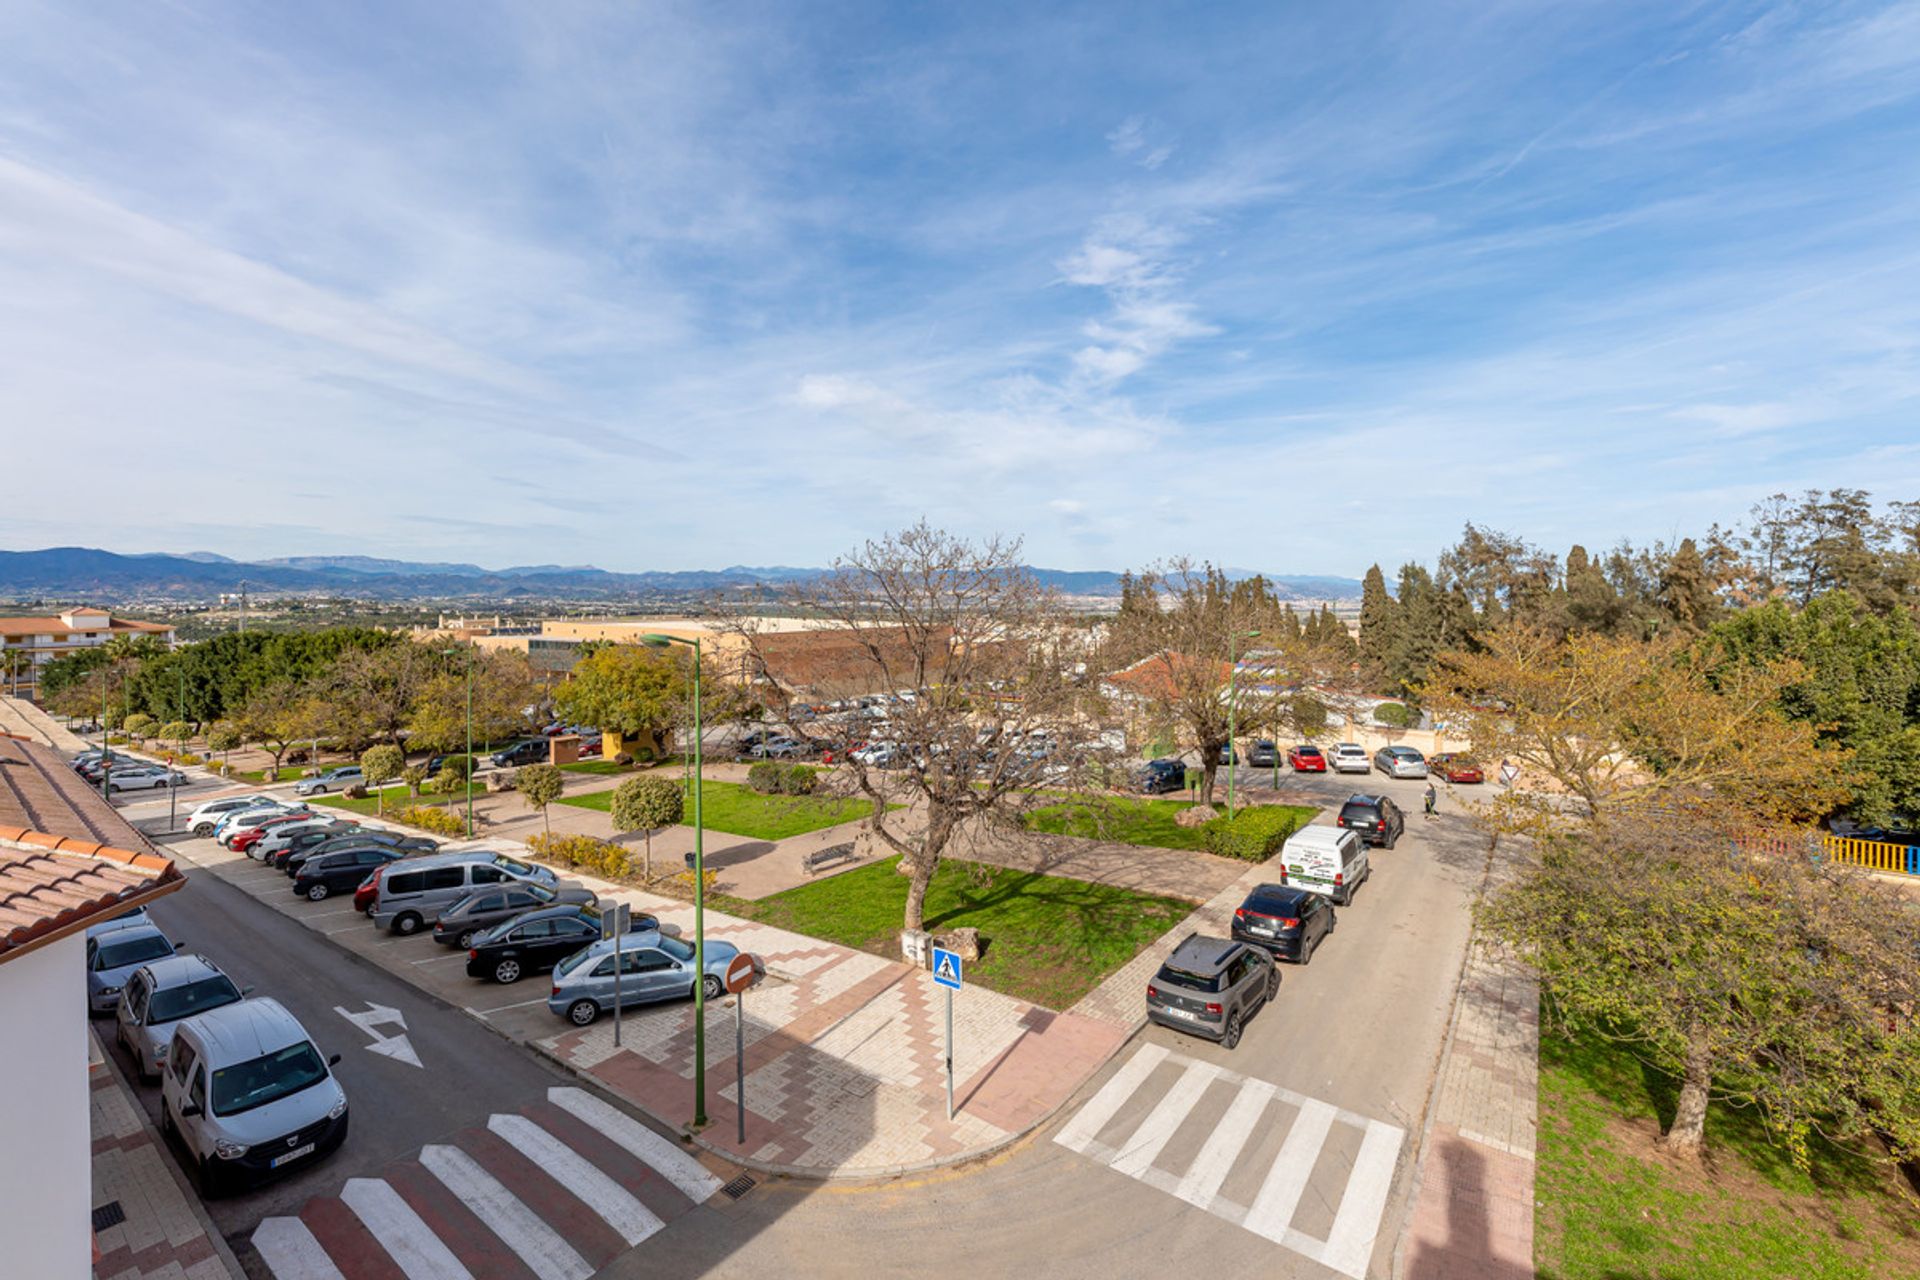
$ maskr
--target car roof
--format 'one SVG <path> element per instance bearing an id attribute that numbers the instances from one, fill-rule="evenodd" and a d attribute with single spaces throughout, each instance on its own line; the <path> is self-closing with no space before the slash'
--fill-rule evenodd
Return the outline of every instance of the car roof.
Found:
<path id="1" fill-rule="evenodd" d="M 1298 842 L 1309 844 L 1337 845 L 1344 840 L 1352 839 L 1354 833 L 1343 828 L 1320 824 L 1315 824 L 1299 828 L 1288 839 L 1287 844 Z"/>
<path id="2" fill-rule="evenodd" d="M 1358 744 L 1350 742 L 1343 742 L 1335 745 L 1334 749 L 1337 751 L 1344 751 L 1351 750 L 1364 752 L 1364 748 Z"/>
<path id="3" fill-rule="evenodd" d="M 222 971 L 199 955 L 179 953 L 172 956 L 149 962 L 142 967 L 149 974 L 156 989 L 191 983 L 210 977 L 223 976 Z"/>
<path id="4" fill-rule="evenodd" d="M 1249 893 L 1248 900 L 1258 897 L 1270 900 L 1278 899 L 1289 901 L 1296 901 L 1304 898 L 1316 896 L 1313 892 L 1300 886 L 1272 883 L 1263 883 L 1255 886 Z"/>
<path id="5" fill-rule="evenodd" d="M 206 1061 L 214 1068 L 251 1060 L 308 1039 L 305 1029 L 278 1001 L 270 997 L 260 997 L 225 1005 L 191 1017 L 180 1024 L 180 1031 L 192 1033 L 203 1045 Z"/>
<path id="6" fill-rule="evenodd" d="M 1342 806 L 1358 804 L 1368 806 L 1377 806 L 1385 797 L 1360 793 L 1354 793 Z"/>
<path id="7" fill-rule="evenodd" d="M 1242 944 L 1226 939 L 1205 936 L 1196 933 L 1189 936 L 1180 943 L 1169 957 L 1166 963 L 1191 972 L 1201 973 L 1210 972 L 1221 967 L 1240 949 Z"/>
<path id="8" fill-rule="evenodd" d="M 105 931 L 95 937 L 104 938 L 110 936 L 116 943 L 146 936 L 166 937 L 163 931 L 146 919 L 139 919 L 128 923 L 117 929 Z"/>

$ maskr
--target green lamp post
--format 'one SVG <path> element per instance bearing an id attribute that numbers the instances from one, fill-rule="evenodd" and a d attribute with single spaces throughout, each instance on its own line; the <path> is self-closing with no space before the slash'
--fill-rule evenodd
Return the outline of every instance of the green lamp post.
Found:
<path id="1" fill-rule="evenodd" d="M 697 1128 L 707 1124 L 705 1101 L 705 1030 L 704 1013 L 706 978 L 704 944 L 704 868 L 702 812 L 701 808 L 703 729 L 701 705 L 701 643 L 697 637 L 691 639 L 650 632 L 640 638 L 642 643 L 652 648 L 665 648 L 677 644 L 689 646 L 694 652 L 693 688 L 693 806 L 695 841 L 694 862 L 695 946 L 695 1091 L 693 1125 Z"/>

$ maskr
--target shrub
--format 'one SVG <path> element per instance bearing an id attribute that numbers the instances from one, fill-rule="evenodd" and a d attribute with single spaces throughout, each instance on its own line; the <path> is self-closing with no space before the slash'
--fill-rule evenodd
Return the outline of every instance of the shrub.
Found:
<path id="1" fill-rule="evenodd" d="M 402 781 L 408 787 L 410 796 L 418 797 L 422 788 L 428 781 L 428 774 L 424 765 L 411 765 L 404 769 L 401 774 Z"/>
<path id="2" fill-rule="evenodd" d="M 651 765 L 655 760 L 655 753 L 651 747 L 637 744 L 630 753 L 622 752 L 616 757 L 616 762 L 627 764 Z M 626 760 L 621 760 L 619 756 L 625 756 Z"/>
<path id="3" fill-rule="evenodd" d="M 462 784 L 475 769 L 475 757 L 457 753 L 446 756 L 439 771 L 441 775 L 453 774 Z"/>
<path id="4" fill-rule="evenodd" d="M 783 789 L 783 781 L 788 768 L 772 760 L 762 760 L 751 765 L 748 771 L 748 787 L 758 793 L 768 795 L 780 793 Z"/>
<path id="5" fill-rule="evenodd" d="M 1404 704 L 1396 702 L 1387 702 L 1376 706 L 1372 712 L 1372 718 L 1379 723 L 1390 727 L 1407 728 L 1417 721 L 1417 714 Z"/>
<path id="6" fill-rule="evenodd" d="M 190 752 L 177 754 L 175 763 L 190 766 L 196 766 L 205 763 L 204 758 L 197 754 Z"/>
<path id="7" fill-rule="evenodd" d="M 628 779 L 620 784 L 613 796 L 610 809 L 616 828 L 623 830 L 641 830 L 646 833 L 644 878 L 651 882 L 651 835 L 653 830 L 680 822 L 684 814 L 685 792 L 676 782 L 656 776 L 643 776 Z"/>
<path id="8" fill-rule="evenodd" d="M 780 790 L 782 794 L 797 796 L 811 795 L 818 779 L 814 770 L 803 765 L 793 765 L 785 771 L 780 780 Z"/>
<path id="9" fill-rule="evenodd" d="M 444 768 L 434 777 L 434 789 L 439 792 L 451 794 L 464 791 L 468 779 L 466 773 L 454 768 Z"/>
<path id="10" fill-rule="evenodd" d="M 1202 830 L 1206 850 L 1215 855 L 1253 862 L 1266 861 L 1302 823 L 1301 815 L 1291 808 L 1280 806 L 1256 806 L 1244 809 L 1232 817 L 1219 817 L 1207 823 Z"/>
<path id="11" fill-rule="evenodd" d="M 628 875 L 631 869 L 631 860 L 629 851 L 621 845 L 608 844 L 602 849 L 599 871 L 609 879 L 620 879 Z"/>
<path id="12" fill-rule="evenodd" d="M 459 815 L 437 806 L 410 805 L 397 811 L 393 818 L 397 821 L 437 834 L 449 836 L 457 836 L 465 834 L 465 822 Z"/>
<path id="13" fill-rule="evenodd" d="M 570 868 L 580 868 L 615 879 L 626 876 L 631 871 L 630 854 L 623 846 L 586 835 L 561 835 L 537 834 L 527 841 L 528 847 L 545 860 L 560 863 Z"/>
<path id="14" fill-rule="evenodd" d="M 176 720 L 160 726 L 155 732 L 156 737 L 163 740 L 179 743 L 192 736 L 193 727 L 183 720 Z"/>
<path id="15" fill-rule="evenodd" d="M 126 717 L 122 727 L 130 735 L 136 738 L 143 738 L 149 735 L 155 726 L 154 718 L 143 713 L 135 713 Z"/>

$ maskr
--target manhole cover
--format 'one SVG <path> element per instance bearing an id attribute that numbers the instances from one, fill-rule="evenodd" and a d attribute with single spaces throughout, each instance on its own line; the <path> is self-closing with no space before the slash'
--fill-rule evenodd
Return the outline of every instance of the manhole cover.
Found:
<path id="1" fill-rule="evenodd" d="M 730 1199 L 737 1200 L 755 1185 L 755 1180 L 749 1175 L 743 1174 L 724 1186 L 722 1190 Z M 113 1207 L 117 1209 L 117 1204 Z"/>
<path id="2" fill-rule="evenodd" d="M 92 1209 L 92 1229 L 96 1233 L 120 1224 L 127 1220 L 121 1202 L 116 1200 Z"/>

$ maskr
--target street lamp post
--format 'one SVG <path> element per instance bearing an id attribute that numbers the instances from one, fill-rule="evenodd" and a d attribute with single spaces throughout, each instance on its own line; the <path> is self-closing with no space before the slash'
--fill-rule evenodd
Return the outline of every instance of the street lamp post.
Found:
<path id="1" fill-rule="evenodd" d="M 701 810 L 703 729 L 701 707 L 701 674 L 702 656 L 700 640 L 653 633 L 641 636 L 642 643 L 652 648 L 664 648 L 676 643 L 690 646 L 694 653 L 693 690 L 693 721 L 694 747 L 693 780 L 695 847 L 694 855 L 695 949 L 695 1090 L 693 1127 L 703 1127 L 707 1122 L 705 1103 L 705 1036 L 704 1013 L 706 977 L 704 962 L 704 873 L 702 814 Z"/>
<path id="2" fill-rule="evenodd" d="M 113 761 L 111 742 L 112 731 L 109 726 L 110 665 L 101 668 L 102 682 L 102 704 L 101 725 L 104 765 L 102 770 L 101 785 L 102 799 L 110 802 L 109 779 Z"/>
<path id="3" fill-rule="evenodd" d="M 1237 691 L 1236 685 L 1237 665 L 1237 644 L 1240 639 L 1250 639 L 1259 637 L 1260 631 L 1253 630 L 1245 632 L 1230 631 L 1229 638 L 1230 666 L 1229 676 L 1228 799 L 1228 816 L 1230 821 L 1235 811 L 1235 779 L 1237 771 L 1237 757 L 1234 744 Z"/>

